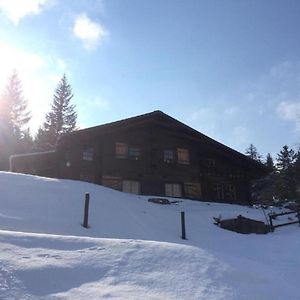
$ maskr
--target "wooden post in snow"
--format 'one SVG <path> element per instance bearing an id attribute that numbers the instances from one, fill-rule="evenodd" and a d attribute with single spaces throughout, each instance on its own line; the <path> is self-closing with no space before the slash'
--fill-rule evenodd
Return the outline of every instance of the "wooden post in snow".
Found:
<path id="1" fill-rule="evenodd" d="M 88 221 L 89 205 L 90 195 L 89 193 L 85 193 L 85 199 L 84 214 L 83 227 L 88 228 Z"/>
<path id="2" fill-rule="evenodd" d="M 273 221 L 273 216 L 269 214 L 269 219 L 271 231 L 274 232 Z"/>
<path id="3" fill-rule="evenodd" d="M 181 222 L 182 234 L 181 238 L 185 240 L 186 238 L 185 221 L 185 213 L 183 212 L 181 212 Z"/>

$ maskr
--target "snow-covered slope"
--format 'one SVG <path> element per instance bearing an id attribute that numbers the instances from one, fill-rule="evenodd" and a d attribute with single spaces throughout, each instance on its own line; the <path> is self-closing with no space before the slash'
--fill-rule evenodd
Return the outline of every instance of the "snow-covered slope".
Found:
<path id="1" fill-rule="evenodd" d="M 296 225 L 279 229 L 274 233 L 266 235 L 242 235 L 220 229 L 212 223 L 212 216 L 234 217 L 239 214 L 264 220 L 262 211 L 240 206 L 184 200 L 178 204 L 166 205 L 153 204 L 147 201 L 148 197 L 126 194 L 96 185 L 76 181 L 51 179 L 32 176 L 0 172 L 0 283 L 0 299 L 172 299 L 299 299 L 297 285 L 299 275 L 300 259 L 298 254 L 300 250 L 299 236 L 300 230 Z M 91 194 L 90 207 L 89 230 L 81 226 L 83 215 L 84 197 L 85 191 Z M 184 241 L 180 237 L 180 211 L 185 211 L 188 240 Z"/>

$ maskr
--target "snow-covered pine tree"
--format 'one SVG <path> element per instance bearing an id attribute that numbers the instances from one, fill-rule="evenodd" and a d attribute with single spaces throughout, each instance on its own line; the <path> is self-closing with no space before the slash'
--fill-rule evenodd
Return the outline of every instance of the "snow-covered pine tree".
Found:
<path id="1" fill-rule="evenodd" d="M 68 82 L 66 75 L 64 74 L 59 83 L 54 93 L 53 101 L 51 107 L 51 111 L 46 114 L 46 120 L 43 125 L 39 130 L 36 136 L 35 140 L 37 147 L 41 150 L 49 150 L 54 149 L 59 138 L 62 134 L 70 132 L 76 129 L 77 117 L 76 106 L 70 103 L 73 96 L 71 85 Z"/>
<path id="2" fill-rule="evenodd" d="M 259 162 L 261 162 L 261 160 L 262 156 L 258 153 L 257 148 L 252 144 L 251 143 L 249 147 L 245 152 L 246 156 L 248 156 L 250 158 Z"/>

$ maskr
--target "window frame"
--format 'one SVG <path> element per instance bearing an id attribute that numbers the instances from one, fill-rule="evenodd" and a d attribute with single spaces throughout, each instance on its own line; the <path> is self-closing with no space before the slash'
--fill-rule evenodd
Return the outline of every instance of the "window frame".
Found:
<path id="1" fill-rule="evenodd" d="M 183 148 L 177 148 L 177 162 L 180 164 L 185 165 L 189 165 L 190 163 L 190 156 L 189 149 Z"/>
<path id="2" fill-rule="evenodd" d="M 93 161 L 94 159 L 94 148 L 91 146 L 87 146 L 89 147 L 85 147 L 82 152 L 82 160 L 87 161 Z"/>
<path id="3" fill-rule="evenodd" d="M 193 198 L 201 198 L 202 196 L 202 187 L 200 182 L 185 182 L 184 185 L 184 192 L 186 197 Z M 195 192 L 196 191 L 198 192 Z"/>
<path id="4" fill-rule="evenodd" d="M 136 180 L 127 179 L 123 179 L 122 182 L 122 191 L 128 193 L 135 194 L 139 195 L 141 192 L 141 185 L 140 181 Z"/>
<path id="5" fill-rule="evenodd" d="M 228 184 L 226 184 L 224 188 L 225 198 L 229 200 L 235 200 L 237 199 L 236 192 L 236 186 L 234 184 L 230 183 Z"/>
<path id="6" fill-rule="evenodd" d="M 216 160 L 213 158 L 205 158 L 205 163 L 207 167 L 211 168 L 215 168 L 216 166 Z"/>
<path id="7" fill-rule="evenodd" d="M 128 158 L 132 159 L 133 160 L 140 160 L 141 154 L 141 148 L 139 146 L 133 145 L 128 145 Z"/>
<path id="8" fill-rule="evenodd" d="M 122 142 L 115 142 L 115 157 L 118 159 L 123 159 L 140 160 L 141 154 L 141 147 L 137 145 L 134 145 Z"/>
<path id="9" fill-rule="evenodd" d="M 164 163 L 173 163 L 175 160 L 175 154 L 173 149 L 164 149 L 163 152 L 163 157 Z"/>
<path id="10" fill-rule="evenodd" d="M 181 198 L 183 196 L 182 191 L 182 185 L 179 183 L 173 183 L 167 182 L 169 183 L 165 183 L 164 188 L 165 186 L 165 196 L 168 197 L 174 197 Z M 169 194 L 168 191 L 171 191 Z M 175 189 L 178 188 L 178 190 Z"/>
<path id="11" fill-rule="evenodd" d="M 225 198 L 225 187 L 223 183 L 216 183 L 215 186 L 215 195 L 217 200 L 224 200 Z"/>
<path id="12" fill-rule="evenodd" d="M 124 159 L 128 158 L 128 143 L 119 142 L 115 142 L 115 157 L 119 159 Z"/>

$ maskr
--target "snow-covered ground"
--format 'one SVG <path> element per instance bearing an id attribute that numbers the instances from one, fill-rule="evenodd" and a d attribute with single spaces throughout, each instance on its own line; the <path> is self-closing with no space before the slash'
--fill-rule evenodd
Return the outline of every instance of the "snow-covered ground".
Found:
<path id="1" fill-rule="evenodd" d="M 96 185 L 76 181 L 51 179 L 32 176 L 0 172 L 0 299 L 212 299 L 247 299 L 251 300 L 280 299 L 300 299 L 298 284 L 300 272 L 300 228 L 296 225 L 276 229 L 274 233 L 263 235 L 243 235 L 221 229 L 213 224 L 212 217 L 235 217 L 240 214 L 259 220 L 265 220 L 262 210 L 240 206 L 184 200 L 176 204 L 166 205 L 153 204 L 147 201 L 149 197 L 126 194 Z M 90 206 L 89 229 L 81 227 L 83 217 L 84 197 L 85 191 L 91 194 Z M 187 241 L 180 238 L 180 211 L 186 212 Z"/>

